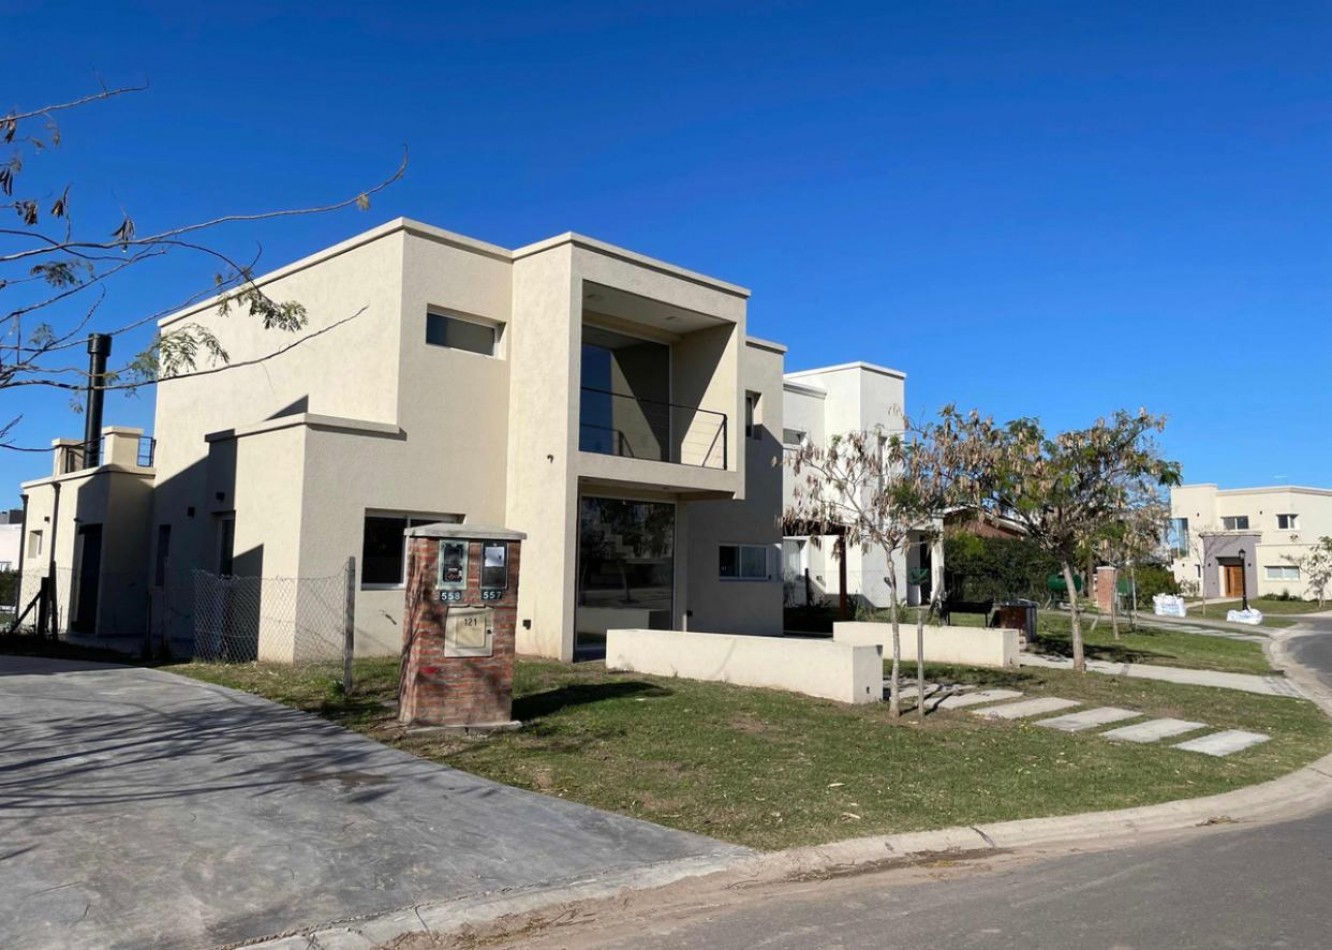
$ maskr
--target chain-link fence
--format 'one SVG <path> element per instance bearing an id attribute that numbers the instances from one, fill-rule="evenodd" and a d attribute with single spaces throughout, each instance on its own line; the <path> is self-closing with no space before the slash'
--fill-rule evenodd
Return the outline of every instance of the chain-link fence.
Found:
<path id="1" fill-rule="evenodd" d="M 82 572 L 66 568 L 37 567 L 0 574 L 0 633 L 45 637 L 142 656 L 168 656 L 220 662 L 346 663 L 353 649 L 355 564 L 350 559 L 343 570 L 325 577 L 299 578 L 221 576 L 198 570 L 164 570 L 157 584 L 149 584 L 141 572 Z"/>
<path id="2" fill-rule="evenodd" d="M 278 578 L 221 576 L 198 570 L 192 571 L 194 655 L 197 660 L 228 662 L 272 662 L 298 664 L 342 661 L 348 642 L 353 607 L 350 589 L 349 569 L 326 577 L 304 578 Z"/>

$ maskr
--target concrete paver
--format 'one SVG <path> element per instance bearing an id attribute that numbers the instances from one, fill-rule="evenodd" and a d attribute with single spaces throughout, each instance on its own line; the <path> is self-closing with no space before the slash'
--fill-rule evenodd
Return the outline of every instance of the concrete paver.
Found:
<path id="1" fill-rule="evenodd" d="M 1165 738 L 1169 738 L 1207 727 L 1206 723 L 1190 721 L 1173 718 L 1160 718 L 1107 731 L 1099 734 L 1100 738 L 1141 743 L 1155 742 Z"/>
<path id="2" fill-rule="evenodd" d="M 968 710 L 974 714 L 989 718 L 1013 719 L 1034 716 L 1079 706 L 1080 702 L 1054 697 L 1042 697 L 1004 705 Z"/>
<path id="3" fill-rule="evenodd" d="M 1114 707 L 1098 707 L 1038 721 L 1037 725 L 1062 731 L 1073 732 L 1081 731 L 1142 716 L 1138 711 Z"/>
<path id="4" fill-rule="evenodd" d="M 1227 730 L 1197 738 L 1175 745 L 1174 748 L 1189 751 L 1197 752 L 1218 757 L 1223 757 L 1267 741 L 1271 738 L 1265 734 L 1239 730 Z"/>
<path id="5" fill-rule="evenodd" d="M 326 722 L 245 694 L 154 670 L 0 656 L 0 948 L 209 947 L 412 905 L 504 891 L 541 889 L 573 880 L 598 880 L 691 862 L 721 866 L 749 852 L 719 842 L 498 784 L 388 748 Z"/>
<path id="6" fill-rule="evenodd" d="M 938 704 L 941 708 L 954 709 L 1018 698 L 1024 694 L 1020 691 L 1001 689 L 989 689 L 955 695 L 944 699 Z"/>

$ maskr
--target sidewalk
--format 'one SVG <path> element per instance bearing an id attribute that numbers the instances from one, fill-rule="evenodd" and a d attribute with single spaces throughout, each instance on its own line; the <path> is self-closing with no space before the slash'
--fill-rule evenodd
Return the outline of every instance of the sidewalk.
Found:
<path id="1" fill-rule="evenodd" d="M 1086 666 L 1088 671 L 1103 674 L 1230 689 L 1261 695 L 1307 698 L 1297 685 L 1282 677 L 1265 676 L 1130 663 L 1117 663 L 1088 659 Z M 1024 653 L 1019 656 L 1020 666 L 1053 669 L 1072 669 L 1073 661 L 1069 658 Z"/>

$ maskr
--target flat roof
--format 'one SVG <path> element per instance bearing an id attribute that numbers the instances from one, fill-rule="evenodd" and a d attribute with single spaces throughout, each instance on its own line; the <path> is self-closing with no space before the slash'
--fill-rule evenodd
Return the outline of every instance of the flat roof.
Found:
<path id="1" fill-rule="evenodd" d="M 806 376 L 853 370 L 865 371 L 900 379 L 905 380 L 907 375 L 901 371 L 862 361 L 854 361 L 835 365 L 792 372 L 785 374 L 785 378 L 798 378 Z"/>
<path id="2" fill-rule="evenodd" d="M 1282 485 L 1262 487 L 1233 488 L 1225 489 L 1219 488 L 1216 483 L 1192 483 L 1175 486 L 1171 491 L 1178 490 L 1204 488 L 1214 488 L 1218 495 L 1254 494 L 1284 492 L 1296 492 L 1323 495 L 1332 495 L 1332 489 L 1295 485 Z"/>
<path id="3" fill-rule="evenodd" d="M 573 232 L 566 232 L 513 250 L 405 217 L 399 217 L 256 277 L 253 283 L 261 285 L 283 278 L 395 233 L 405 232 L 499 260 L 512 261 L 565 244 L 571 244 L 734 295 L 749 298 L 750 292 L 747 288 Z M 163 327 L 215 306 L 225 294 L 215 294 L 177 310 L 158 320 L 158 326 Z"/>

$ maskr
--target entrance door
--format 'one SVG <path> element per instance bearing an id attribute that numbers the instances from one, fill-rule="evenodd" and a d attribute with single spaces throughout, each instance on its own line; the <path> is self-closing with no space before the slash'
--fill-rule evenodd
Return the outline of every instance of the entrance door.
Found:
<path id="1" fill-rule="evenodd" d="M 1225 596 L 1240 597 L 1243 591 L 1244 580 L 1242 564 L 1224 564 Z"/>
<path id="2" fill-rule="evenodd" d="M 98 524 L 79 525 L 77 536 L 79 551 L 78 564 L 79 568 L 72 626 L 76 631 L 90 634 L 95 633 L 102 549 L 102 525 Z"/>

